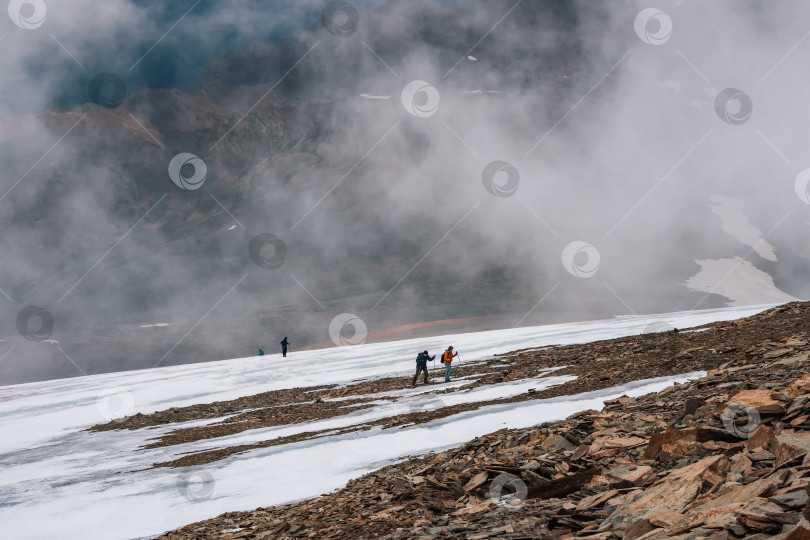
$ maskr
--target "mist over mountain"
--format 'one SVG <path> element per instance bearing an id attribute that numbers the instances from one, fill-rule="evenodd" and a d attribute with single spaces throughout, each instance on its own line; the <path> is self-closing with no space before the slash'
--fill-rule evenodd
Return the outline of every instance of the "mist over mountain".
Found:
<path id="1" fill-rule="evenodd" d="M 671 3 L 520 1 L 256 2 L 76 2 L 67 6 L 50 2 L 42 20 L 33 1 L 20 19 L 3 21 L 4 79 L 0 84 L 0 155 L 5 173 L 0 183 L 0 307 L 0 384 L 252 355 L 261 347 L 273 352 L 286 334 L 296 347 L 331 343 L 330 324 L 343 313 L 355 314 L 374 340 L 393 327 L 450 319 L 459 321 L 423 332 L 560 322 L 807 297 L 808 186 L 800 180 L 807 138 L 803 62 L 808 57 L 801 20 L 810 8 L 797 1 L 765 7 L 753 2 Z M 39 306 L 49 315 L 31 317 L 25 306 Z M 349 340 L 359 328 L 352 323 L 342 330 Z"/>

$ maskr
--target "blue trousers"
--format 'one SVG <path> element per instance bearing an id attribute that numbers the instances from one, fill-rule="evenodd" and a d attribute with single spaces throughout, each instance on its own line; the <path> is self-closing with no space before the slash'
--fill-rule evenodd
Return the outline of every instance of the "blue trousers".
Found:
<path id="1" fill-rule="evenodd" d="M 445 382 L 449 382 L 453 372 L 451 363 L 449 362 L 445 362 Z"/>

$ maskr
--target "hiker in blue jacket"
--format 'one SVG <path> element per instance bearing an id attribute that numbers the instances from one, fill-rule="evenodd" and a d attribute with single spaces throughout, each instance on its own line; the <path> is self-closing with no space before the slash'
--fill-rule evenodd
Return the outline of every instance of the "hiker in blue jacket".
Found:
<path id="1" fill-rule="evenodd" d="M 416 363 L 416 372 L 412 380 L 412 386 L 416 387 L 416 382 L 419 375 L 421 371 L 424 371 L 424 383 L 429 385 L 427 362 L 431 360 L 435 359 L 435 355 L 431 358 L 426 350 L 417 356 Z"/>

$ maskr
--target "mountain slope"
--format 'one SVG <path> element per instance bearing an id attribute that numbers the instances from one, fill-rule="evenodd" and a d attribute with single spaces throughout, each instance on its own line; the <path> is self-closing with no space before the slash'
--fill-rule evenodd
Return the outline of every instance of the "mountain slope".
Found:
<path id="1" fill-rule="evenodd" d="M 603 401 L 630 392 L 636 396 L 690 378 L 679 370 L 725 361 L 725 355 L 708 351 L 658 364 L 656 350 L 676 352 L 724 335 L 728 326 L 756 341 L 758 320 L 713 324 L 713 330 L 678 334 L 669 348 L 667 334 L 637 335 L 667 323 L 683 328 L 759 313 L 763 308 L 730 309 L 487 332 L 299 352 L 284 360 L 277 355 L 100 375 L 0 388 L 0 428 L 5 435 L 0 450 L 0 464 L 6 473 L 0 479 L 0 507 L 7 509 L 3 527 L 24 537 L 132 538 L 161 532 L 224 512 L 315 497 L 396 459 L 452 447 L 504 427 L 526 427 L 588 408 L 600 408 Z M 462 353 L 453 383 L 409 389 L 415 350 L 441 351 L 450 342 Z M 622 366 L 634 361 L 640 377 L 674 374 L 663 378 L 632 382 Z M 47 513 L 63 516 L 59 521 L 38 519 Z M 608 362 L 591 360 L 615 349 Z M 569 374 L 549 369 L 571 365 Z M 616 366 L 609 369 L 590 369 L 593 364 Z M 513 355 L 494 357 L 512 349 Z M 801 315 L 792 324 L 804 324 Z"/>
<path id="2" fill-rule="evenodd" d="M 558 538 L 562 537 L 613 538 L 803 538 L 810 534 L 807 470 L 810 430 L 807 413 L 810 384 L 807 331 L 799 320 L 806 316 L 808 304 L 789 304 L 748 319 L 721 324 L 696 335 L 705 345 L 684 350 L 676 359 L 706 353 L 721 365 L 701 378 L 638 397 L 634 393 L 604 402 L 604 409 L 579 411 L 564 420 L 518 430 L 502 429 L 440 453 L 417 456 L 366 475 L 334 493 L 295 504 L 226 514 L 160 536 L 169 539 L 216 538 L 468 538 Z M 674 336 L 655 335 L 620 340 L 625 357 L 634 343 L 649 346 L 649 339 L 666 343 Z M 755 341 L 769 338 L 753 348 L 735 338 L 742 330 Z M 616 377 L 622 372 L 602 371 Z"/>

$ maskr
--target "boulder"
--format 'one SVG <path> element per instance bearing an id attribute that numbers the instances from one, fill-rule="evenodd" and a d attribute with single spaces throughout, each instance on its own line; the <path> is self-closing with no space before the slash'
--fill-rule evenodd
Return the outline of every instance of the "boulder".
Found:
<path id="1" fill-rule="evenodd" d="M 626 482 L 630 484 L 636 485 L 653 471 L 652 467 L 640 465 L 629 464 L 625 464 L 612 469 L 604 474 L 608 477 L 619 482 Z"/>
<path id="2" fill-rule="evenodd" d="M 704 479 L 708 472 L 724 476 L 727 472 L 729 467 L 729 460 L 724 455 L 715 455 L 703 459 L 691 465 L 675 470 L 650 487 L 638 498 L 617 508 L 606 520 L 615 528 L 623 528 L 635 520 L 647 518 L 651 515 L 660 512 L 679 512 L 683 510 L 697 498 L 701 491 Z"/>
<path id="3" fill-rule="evenodd" d="M 783 414 L 785 410 L 784 404 L 772 397 L 772 391 L 763 389 L 756 389 L 752 390 L 744 390 L 731 396 L 730 402 L 744 405 L 754 408 L 762 415 Z"/>

